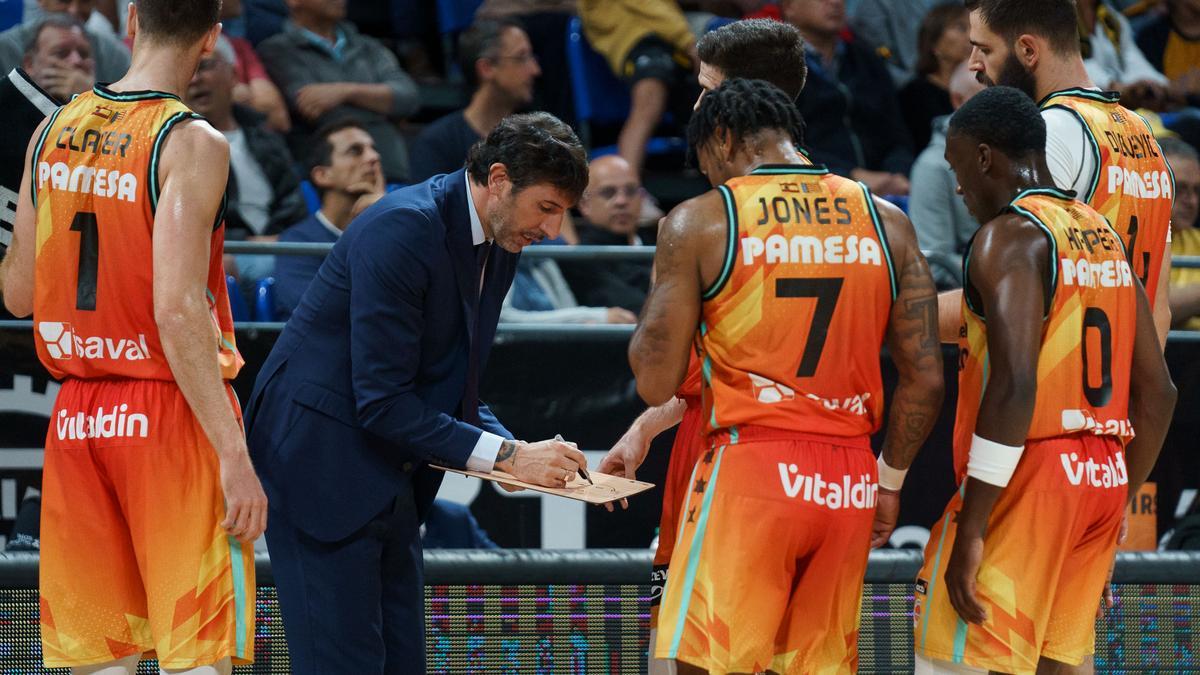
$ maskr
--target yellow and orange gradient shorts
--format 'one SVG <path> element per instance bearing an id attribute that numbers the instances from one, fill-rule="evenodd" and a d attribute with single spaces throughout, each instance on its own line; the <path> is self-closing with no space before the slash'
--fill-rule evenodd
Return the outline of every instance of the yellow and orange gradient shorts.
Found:
<path id="1" fill-rule="evenodd" d="M 914 620 L 914 646 L 917 654 L 929 660 L 949 662 L 1007 673 L 1033 673 L 1041 656 L 1076 666 L 1095 650 L 1095 617 L 1114 555 L 1127 492 L 1128 477 L 1120 441 L 1111 437 L 1085 435 L 1030 441 L 1013 476 L 994 507 L 985 533 L 983 558 L 977 578 L 976 595 L 988 614 L 983 625 L 967 624 L 954 611 L 945 588 L 944 574 L 954 545 L 957 516 L 962 507 L 962 489 L 953 496 L 942 519 L 933 527 L 916 585 Z"/>
<path id="2" fill-rule="evenodd" d="M 46 667 L 86 666 L 153 651 L 164 669 L 187 669 L 229 657 L 237 664 L 253 660 L 255 583 L 253 548 L 226 535 L 220 525 L 225 513 L 217 456 L 175 382 L 139 380 L 66 381 L 57 399 L 46 442 L 41 529 L 40 584 L 43 657 Z M 239 409 L 230 389 L 231 406 Z"/>
<path id="3" fill-rule="evenodd" d="M 866 438 L 838 438 L 761 428 L 746 427 L 712 437 L 713 445 L 698 461 L 679 518 L 680 524 L 658 621 L 657 658 L 677 660 L 716 673 L 774 671 L 782 674 L 853 672 L 857 664 L 857 639 L 862 586 L 877 495 L 876 462 Z"/>

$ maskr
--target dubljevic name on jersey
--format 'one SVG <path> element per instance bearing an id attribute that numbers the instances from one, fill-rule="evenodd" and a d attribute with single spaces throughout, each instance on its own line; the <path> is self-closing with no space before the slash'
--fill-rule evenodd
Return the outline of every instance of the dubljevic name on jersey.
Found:
<path id="1" fill-rule="evenodd" d="M 113 198 L 131 203 L 137 201 L 138 189 L 138 179 L 136 174 L 84 165 L 79 165 L 72 168 L 64 162 L 49 163 L 44 161 L 38 163 L 37 178 L 38 190 L 44 189 L 48 182 L 52 190 L 93 195 L 98 197 Z"/>

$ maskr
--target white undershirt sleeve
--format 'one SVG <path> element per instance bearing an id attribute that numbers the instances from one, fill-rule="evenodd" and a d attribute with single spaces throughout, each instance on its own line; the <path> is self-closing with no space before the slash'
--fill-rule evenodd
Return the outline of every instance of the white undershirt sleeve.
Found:
<path id="1" fill-rule="evenodd" d="M 1046 155 L 1052 178 L 1056 186 L 1065 190 L 1074 190 L 1080 200 L 1087 198 L 1087 192 L 1093 183 L 1097 169 L 1096 162 L 1086 128 L 1081 120 L 1068 110 L 1060 108 L 1050 108 L 1041 112 L 1047 127 Z"/>

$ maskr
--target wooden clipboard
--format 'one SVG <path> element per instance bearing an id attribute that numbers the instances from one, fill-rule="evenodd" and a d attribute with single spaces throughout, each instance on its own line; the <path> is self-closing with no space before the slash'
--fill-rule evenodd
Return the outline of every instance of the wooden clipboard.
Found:
<path id="1" fill-rule="evenodd" d="M 505 472 L 499 471 L 488 473 L 450 468 L 431 464 L 430 468 L 482 479 L 581 501 L 592 504 L 605 504 L 643 492 L 652 488 L 654 484 L 600 473 L 594 470 L 589 472 L 593 485 L 577 475 L 563 488 L 555 488 L 537 485 L 522 481 Z"/>

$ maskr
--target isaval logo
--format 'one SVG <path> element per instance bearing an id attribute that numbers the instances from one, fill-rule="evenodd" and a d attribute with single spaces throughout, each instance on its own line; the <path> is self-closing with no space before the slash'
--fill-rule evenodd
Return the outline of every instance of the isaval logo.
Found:
<path id="1" fill-rule="evenodd" d="M 149 359 L 150 355 L 144 334 L 140 334 L 136 338 L 111 338 L 95 336 L 79 336 L 68 322 L 38 322 L 38 333 L 42 340 L 50 357 L 56 360 L 68 360 L 78 355 L 81 359 L 96 360 L 105 359 L 114 360 L 137 361 Z"/>

